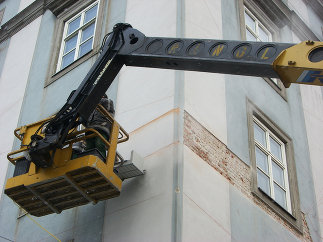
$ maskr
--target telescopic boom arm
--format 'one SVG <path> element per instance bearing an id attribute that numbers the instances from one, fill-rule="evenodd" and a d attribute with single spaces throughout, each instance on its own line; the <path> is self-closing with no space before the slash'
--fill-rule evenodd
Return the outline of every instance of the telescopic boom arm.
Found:
<path id="1" fill-rule="evenodd" d="M 45 131 L 45 138 L 41 138 L 37 135 L 31 140 L 29 152 L 33 162 L 40 167 L 48 167 L 52 164 L 51 152 L 63 144 L 70 129 L 81 123 L 85 124 L 91 114 L 94 110 L 120 70 L 123 65 L 144 67 L 196 71 L 276 78 L 280 78 L 285 86 L 289 87 L 291 83 L 309 84 L 323 86 L 323 42 L 315 42 L 311 41 L 303 42 L 297 45 L 282 43 L 214 40 L 204 39 L 191 39 L 147 37 L 142 33 L 127 24 L 117 24 L 104 45 L 100 55 L 76 91 L 73 91 L 63 107 L 47 125 Z"/>

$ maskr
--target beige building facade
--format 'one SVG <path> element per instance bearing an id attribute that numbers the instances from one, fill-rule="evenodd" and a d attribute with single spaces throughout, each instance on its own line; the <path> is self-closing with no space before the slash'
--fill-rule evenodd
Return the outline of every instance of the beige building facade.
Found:
<path id="1" fill-rule="evenodd" d="M 106 94 L 115 102 L 116 119 L 130 135 L 130 140 L 118 147 L 118 151 L 127 159 L 133 149 L 143 157 L 146 175 L 124 181 L 120 197 L 107 201 L 66 210 L 61 213 L 38 218 L 26 216 L 2 191 L 7 177 L 12 177 L 14 167 L 6 161 L 6 154 L 19 146 L 12 133 L 16 127 L 45 118 L 59 110 L 72 90 L 76 89 L 97 58 L 103 38 L 117 22 L 127 22 L 147 36 L 296 43 L 306 40 L 323 41 L 323 3 L 316 0 L 270 0 L 266 1 L 244 0 L 206 0 L 202 1 L 184 0 L 99 0 L 93 1 L 59 0 L 13 1 L 0 1 L 0 13 L 2 17 L 0 33 L 0 131 L 2 139 L 0 143 L 0 188 L 2 192 L 0 203 L 0 241 L 220 241 L 322 241 L 323 212 L 322 203 L 323 189 L 319 178 L 322 170 L 322 150 L 320 146 L 323 134 L 322 87 L 293 85 L 287 90 L 278 79 L 130 67 L 124 67 Z"/>

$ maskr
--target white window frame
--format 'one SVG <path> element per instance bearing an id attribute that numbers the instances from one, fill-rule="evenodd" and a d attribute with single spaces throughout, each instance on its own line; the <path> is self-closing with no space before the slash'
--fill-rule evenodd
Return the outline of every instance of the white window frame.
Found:
<path id="1" fill-rule="evenodd" d="M 272 33 L 263 25 L 259 19 L 254 16 L 251 11 L 246 8 L 248 7 L 244 7 L 244 14 L 245 14 L 249 15 L 255 22 L 255 31 L 254 31 L 246 24 L 246 20 L 245 22 L 245 26 L 246 30 L 248 30 L 256 39 L 256 41 L 262 41 L 259 36 L 259 26 L 268 34 L 269 38 L 268 42 L 272 41 Z M 245 15 L 244 16 L 245 19 Z"/>
<path id="2" fill-rule="evenodd" d="M 255 145 L 254 149 L 258 148 L 267 156 L 268 168 L 268 175 L 266 175 L 266 172 L 256 165 L 256 168 L 262 171 L 268 178 L 269 174 L 270 184 L 270 194 L 265 193 L 275 201 L 274 183 L 280 187 L 281 189 L 285 191 L 286 197 L 286 210 L 292 215 L 291 200 L 289 186 L 288 171 L 287 167 L 286 154 L 285 144 L 272 132 L 258 119 L 253 115 L 253 123 L 258 125 L 265 133 L 266 148 L 259 142 L 254 137 L 254 141 Z M 272 160 L 281 168 L 283 169 L 285 188 L 278 183 L 274 182 L 272 168 Z M 280 145 L 281 151 L 282 161 L 278 160 L 270 150 L 270 136 Z"/>
<path id="3" fill-rule="evenodd" d="M 83 56 L 79 56 L 79 49 L 82 43 L 86 42 L 87 40 L 91 38 L 91 37 L 81 43 L 82 30 L 89 26 L 94 22 L 95 26 L 94 25 L 93 38 L 91 49 L 92 51 L 93 49 L 94 43 L 96 36 L 95 36 L 97 25 L 98 17 L 100 6 L 100 0 L 97 0 L 76 14 L 71 18 L 65 22 L 64 27 L 63 36 L 61 42 L 59 55 L 57 65 L 56 72 L 58 72 L 66 68 L 67 66 L 63 68 L 61 68 L 63 58 L 64 54 L 65 42 L 73 36 L 75 36 L 76 31 L 78 36 L 77 39 L 75 53 L 73 61 L 69 64 L 75 63 L 74 62 Z M 85 24 L 83 24 L 85 15 L 85 12 L 90 9 L 97 4 L 97 11 L 96 15 L 95 20 L 92 20 Z M 70 34 L 68 38 L 66 37 L 68 29 L 69 23 L 78 18 L 80 16 L 81 16 L 80 25 L 75 31 Z"/>

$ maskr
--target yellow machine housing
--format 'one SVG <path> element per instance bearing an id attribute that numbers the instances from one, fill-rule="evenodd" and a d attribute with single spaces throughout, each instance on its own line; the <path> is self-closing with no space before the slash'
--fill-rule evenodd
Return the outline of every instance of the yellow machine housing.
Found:
<path id="1" fill-rule="evenodd" d="M 285 50 L 277 57 L 273 63 L 273 69 L 277 72 L 285 87 L 289 87 L 293 83 L 315 85 L 319 86 L 323 86 L 323 67 L 322 58 L 323 46 L 323 42 L 313 41 L 304 41 Z M 312 54 L 320 52 L 321 57 L 317 60 L 311 60 Z"/>
<path id="2" fill-rule="evenodd" d="M 5 190 L 5 194 L 7 195 L 22 208 L 34 216 L 42 216 L 54 213 L 59 213 L 64 210 L 86 204 L 90 202 L 96 203 L 99 201 L 109 199 L 120 195 L 122 181 L 114 172 L 114 166 L 116 159 L 116 152 L 117 144 L 128 140 L 129 136 L 101 105 L 99 105 L 99 111 L 108 117 L 112 124 L 110 139 L 108 142 L 97 130 L 91 129 L 86 129 L 70 132 L 62 149 L 57 149 L 54 155 L 53 164 L 50 168 L 42 168 L 36 167 L 34 163 L 30 164 L 29 171 L 25 174 L 13 177 L 7 180 Z M 72 145 L 78 142 L 83 141 L 94 136 L 98 136 L 105 143 L 108 153 L 105 161 L 97 156 L 93 155 L 87 155 L 72 159 Z M 9 161 L 15 165 L 16 161 L 22 158 L 21 154 L 27 151 L 31 135 L 49 119 L 47 119 L 32 124 L 21 127 L 15 130 L 15 136 L 21 140 L 21 149 L 12 152 L 7 155 Z"/>

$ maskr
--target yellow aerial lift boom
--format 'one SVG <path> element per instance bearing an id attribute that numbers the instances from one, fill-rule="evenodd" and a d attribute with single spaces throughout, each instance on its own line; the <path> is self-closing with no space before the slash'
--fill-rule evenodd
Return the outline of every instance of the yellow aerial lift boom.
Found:
<path id="1" fill-rule="evenodd" d="M 109 35 L 104 39 L 100 55 L 78 88 L 71 93 L 66 103 L 57 114 L 45 120 L 16 129 L 15 134 L 17 138 L 21 140 L 21 148 L 8 154 L 8 158 L 15 166 L 14 176 L 7 181 L 5 189 L 6 194 L 29 213 L 36 216 L 42 216 L 52 213 L 58 213 L 66 209 L 119 196 L 123 177 L 120 172 L 124 166 L 124 162 L 116 152 L 117 144 L 128 140 L 128 135 L 99 103 L 101 98 L 111 84 L 123 65 L 145 67 L 220 73 L 263 77 L 280 78 L 287 88 L 292 83 L 316 85 L 323 86 L 323 42 L 306 41 L 297 45 L 281 43 L 192 39 L 147 37 L 142 33 L 127 24 L 117 24 Z M 84 152 L 81 156 L 73 157 L 73 145 L 95 136 L 99 137 L 105 145 L 108 153 L 106 158 Z M 111 134 L 108 141 L 94 128 L 76 129 L 80 124 L 86 125 L 87 120 L 96 108 L 111 122 Z M 136 171 L 134 176 L 143 173 Z"/>

